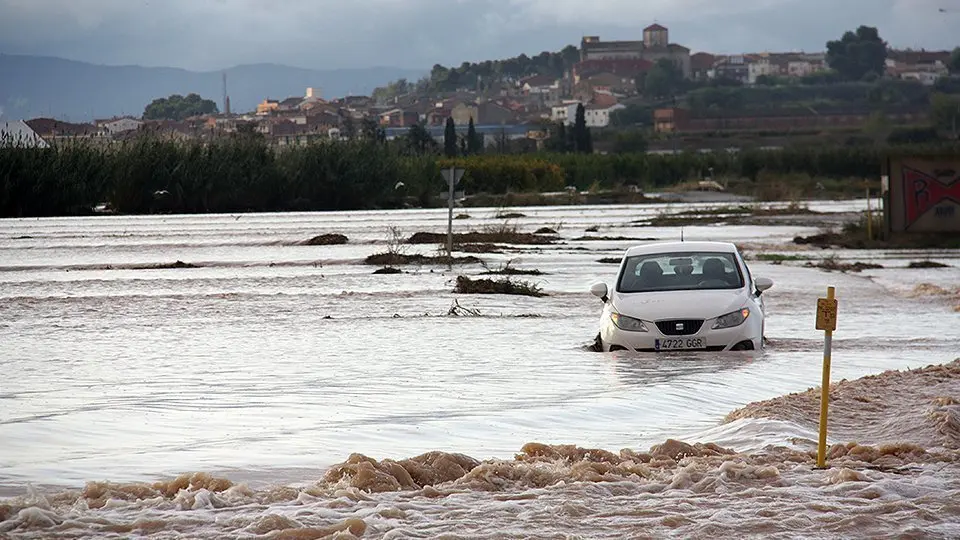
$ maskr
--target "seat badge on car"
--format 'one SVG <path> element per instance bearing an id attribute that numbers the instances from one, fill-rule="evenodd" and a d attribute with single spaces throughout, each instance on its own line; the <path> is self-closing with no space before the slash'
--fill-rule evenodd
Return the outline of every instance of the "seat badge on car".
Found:
<path id="1" fill-rule="evenodd" d="M 685 328 L 684 327 L 683 323 L 677 323 L 676 326 L 676 330 L 681 331 Z"/>

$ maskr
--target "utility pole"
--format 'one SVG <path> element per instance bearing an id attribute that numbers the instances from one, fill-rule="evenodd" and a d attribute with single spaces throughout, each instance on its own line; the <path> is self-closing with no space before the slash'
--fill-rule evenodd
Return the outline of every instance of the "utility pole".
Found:
<path id="1" fill-rule="evenodd" d="M 223 105 L 222 114 L 229 116 L 230 114 L 230 103 L 228 94 L 227 83 L 227 74 L 225 70 L 222 74 Z"/>
<path id="2" fill-rule="evenodd" d="M 453 167 L 448 169 L 444 169 L 442 173 L 448 184 L 449 191 L 448 194 L 448 224 L 447 247 L 447 254 L 452 266 L 452 256 L 453 238 L 452 227 L 455 187 L 459 182 L 466 170 Z"/>

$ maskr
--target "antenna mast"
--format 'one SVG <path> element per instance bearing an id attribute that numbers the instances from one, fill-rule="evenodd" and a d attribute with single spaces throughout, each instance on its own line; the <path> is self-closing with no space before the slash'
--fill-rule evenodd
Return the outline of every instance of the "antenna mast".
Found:
<path id="1" fill-rule="evenodd" d="M 223 98 L 223 113 L 228 116 L 230 115 L 230 101 L 227 88 L 227 74 L 225 70 L 222 74 Z"/>

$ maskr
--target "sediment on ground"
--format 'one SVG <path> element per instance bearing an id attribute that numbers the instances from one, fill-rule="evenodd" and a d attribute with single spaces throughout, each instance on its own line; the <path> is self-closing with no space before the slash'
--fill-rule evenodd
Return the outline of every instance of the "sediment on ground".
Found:
<path id="1" fill-rule="evenodd" d="M 194 532 L 203 527 L 204 537 L 258 535 L 274 538 L 355 538 L 367 531 L 370 522 L 403 526 L 410 514 L 398 508 L 434 508 L 430 524 L 449 518 L 446 505 L 456 505 L 449 510 L 462 513 L 474 505 L 520 501 L 550 505 L 556 496 L 577 516 L 628 518 L 608 507 L 587 509 L 612 497 L 626 496 L 632 503 L 651 505 L 647 513 L 668 515 L 660 527 L 701 536 L 719 527 L 727 534 L 746 529 L 764 533 L 817 535 L 827 531 L 871 536 L 891 530 L 888 522 L 875 517 L 893 514 L 917 524 L 941 528 L 960 515 L 960 509 L 950 491 L 960 465 L 960 399 L 960 358 L 952 363 L 905 371 L 892 371 L 831 385 L 831 428 L 835 438 L 849 440 L 829 447 L 828 470 L 816 470 L 816 450 L 786 444 L 747 454 L 712 443 L 689 443 L 670 438 L 643 451 L 627 448 L 616 451 L 559 444 L 527 443 L 511 458 L 480 460 L 464 454 L 434 451 L 405 459 L 377 459 L 357 453 L 320 473 L 315 481 L 301 487 L 279 486 L 257 491 L 209 473 L 192 473 L 154 483 L 89 482 L 83 489 L 44 494 L 32 491 L 25 496 L 0 501 L 0 534 L 12 533 L 30 538 L 54 537 L 82 532 L 81 536 Z M 819 393 L 813 389 L 746 406 L 727 415 L 728 423 L 766 417 L 813 427 L 819 410 Z M 788 512 L 805 516 L 794 524 L 769 520 Z M 737 518 L 717 525 L 714 520 L 726 511 Z M 295 514 L 278 511 L 293 504 L 304 509 Z M 307 507 L 325 513 L 317 520 Z M 396 508 L 379 509 L 382 501 Z M 856 502 L 856 516 L 847 510 Z M 859 520 L 868 513 L 877 519 Z"/>
<path id="2" fill-rule="evenodd" d="M 947 364 L 929 366 L 921 369 L 901 371 L 891 371 L 850 381 L 842 380 L 831 384 L 829 395 L 829 422 L 831 438 L 838 440 L 856 441 L 863 444 L 890 444 L 907 443 L 933 448 L 960 449 L 960 359 Z M 821 389 L 817 387 L 805 391 L 751 404 L 730 413 L 724 421 L 728 422 L 748 418 L 767 418 L 795 423 L 815 430 L 819 424 Z"/>

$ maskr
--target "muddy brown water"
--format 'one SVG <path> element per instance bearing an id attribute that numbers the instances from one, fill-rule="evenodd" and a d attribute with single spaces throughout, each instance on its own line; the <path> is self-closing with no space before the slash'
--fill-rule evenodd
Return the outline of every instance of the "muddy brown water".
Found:
<path id="1" fill-rule="evenodd" d="M 0 533 L 22 538 L 87 537 L 396 538 L 578 538 L 756 536 L 811 537 L 899 535 L 943 538 L 960 535 L 960 478 L 956 463 L 956 370 L 888 375 L 838 393 L 836 430 L 830 435 L 835 467 L 814 472 L 810 455 L 816 436 L 816 408 L 808 395 L 781 397 L 819 385 L 821 336 L 813 329 L 813 306 L 828 285 L 836 286 L 841 308 L 833 362 L 834 381 L 952 362 L 960 353 L 957 331 L 960 253 L 820 250 L 791 244 L 794 235 L 816 233 L 819 223 L 802 226 L 685 226 L 685 239 L 735 241 L 749 250 L 877 262 L 885 267 L 856 274 L 827 273 L 790 260 L 780 264 L 750 261 L 753 272 L 776 281 L 767 297 L 769 349 L 757 354 L 655 356 L 587 351 L 601 306 L 587 291 L 594 280 L 612 280 L 617 267 L 595 262 L 622 253 L 629 240 L 576 241 L 595 225 L 599 236 L 679 239 L 679 228 L 635 227 L 632 222 L 690 205 L 524 208 L 525 217 L 509 221 L 525 233 L 549 226 L 562 237 L 557 245 L 509 247 L 505 253 L 481 256 L 491 269 L 505 264 L 546 273 L 528 277 L 550 294 L 544 298 L 453 294 L 457 275 L 480 276 L 484 267 L 406 267 L 403 274 L 375 275 L 362 259 L 385 249 L 389 230 L 443 232 L 445 211 L 118 217 L 0 220 L 0 496 Z M 474 209 L 454 226 L 463 231 L 503 224 L 495 209 Z M 836 215 L 860 210 L 865 201 L 812 203 L 811 208 Z M 308 246 L 303 241 L 329 232 L 347 235 L 345 245 Z M 930 259 L 949 264 L 947 268 L 907 270 L 910 261 Z M 454 300 L 478 316 L 447 317 Z M 410 246 L 408 252 L 436 255 L 438 246 Z"/>

